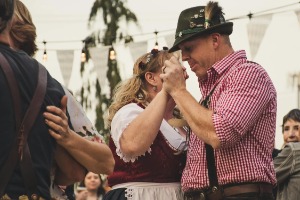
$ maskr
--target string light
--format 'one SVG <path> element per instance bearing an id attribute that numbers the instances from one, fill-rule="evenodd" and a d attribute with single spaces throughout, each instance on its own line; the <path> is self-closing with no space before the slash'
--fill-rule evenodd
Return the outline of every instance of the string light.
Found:
<path id="1" fill-rule="evenodd" d="M 46 48 L 46 41 L 45 40 L 43 41 L 44 47 L 43 60 L 45 62 L 46 62 L 48 58 Z"/>
<path id="2" fill-rule="evenodd" d="M 155 44 L 154 49 L 158 49 L 158 44 L 157 37 L 158 31 L 157 30 L 154 32 L 156 41 Z"/>
<path id="3" fill-rule="evenodd" d="M 278 7 L 260 11 L 258 12 L 253 13 L 251 12 L 246 15 L 243 15 L 231 18 L 228 18 L 227 21 L 232 21 L 246 18 L 251 19 L 257 16 L 260 16 L 266 14 L 273 14 L 285 12 L 293 10 L 295 10 L 296 9 L 286 10 L 279 10 L 288 7 L 299 4 L 300 2 L 296 2 L 286 5 L 285 5 Z M 128 43 L 132 42 L 134 37 L 139 36 L 143 36 L 153 34 L 153 32 L 149 33 L 147 33 L 135 34 L 130 36 L 126 36 L 131 39 L 129 41 L 126 37 L 125 39 L 126 43 Z M 154 32 L 156 41 L 155 44 L 154 48 L 158 48 L 157 35 L 159 33 L 174 32 L 174 29 L 169 29 L 171 30 L 163 30 L 159 32 L 157 31 Z M 48 41 L 48 43 L 71 43 L 78 42 L 81 40 L 75 40 L 71 41 Z M 44 58 L 44 56 L 47 61 L 47 54 L 46 49 L 45 47 L 43 58 Z M 43 41 L 41 42 L 45 44 L 43 45 L 46 45 L 46 41 Z"/>
<path id="4" fill-rule="evenodd" d="M 81 41 L 83 42 L 83 45 L 81 53 L 81 62 L 85 62 L 86 60 L 86 47 L 85 40 Z"/>
<path id="5" fill-rule="evenodd" d="M 109 50 L 109 59 L 112 61 L 116 59 L 116 53 L 113 47 L 110 47 Z"/>

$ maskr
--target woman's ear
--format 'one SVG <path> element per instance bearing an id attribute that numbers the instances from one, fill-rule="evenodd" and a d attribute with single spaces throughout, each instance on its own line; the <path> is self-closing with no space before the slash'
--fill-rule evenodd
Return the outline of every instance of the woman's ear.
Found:
<path id="1" fill-rule="evenodd" d="M 146 72 L 145 74 L 145 78 L 148 83 L 153 86 L 156 86 L 157 85 L 155 77 L 155 73 L 150 72 Z"/>

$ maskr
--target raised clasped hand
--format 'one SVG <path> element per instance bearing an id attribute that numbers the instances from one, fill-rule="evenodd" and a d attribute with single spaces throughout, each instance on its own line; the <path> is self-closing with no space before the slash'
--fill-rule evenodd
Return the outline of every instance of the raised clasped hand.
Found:
<path id="1" fill-rule="evenodd" d="M 186 69 L 180 62 L 178 57 L 172 56 L 171 59 L 165 61 L 164 65 L 162 68 L 162 74 L 160 74 L 160 77 L 163 81 L 163 87 L 167 93 L 168 92 L 171 96 L 174 91 L 175 93 L 177 89 L 181 89 L 186 88 L 186 85 L 185 80 L 189 77 L 186 71 Z"/>

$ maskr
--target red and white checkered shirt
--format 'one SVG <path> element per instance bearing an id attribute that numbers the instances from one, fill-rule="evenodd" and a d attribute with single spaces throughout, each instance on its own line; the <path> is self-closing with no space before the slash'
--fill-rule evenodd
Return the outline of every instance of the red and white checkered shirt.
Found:
<path id="1" fill-rule="evenodd" d="M 214 149 L 218 180 L 220 185 L 233 183 L 252 182 L 266 182 L 275 185 L 276 179 L 272 159 L 272 151 L 274 146 L 276 122 L 277 101 L 276 96 L 276 91 L 273 84 L 266 71 L 258 64 L 247 60 L 245 51 L 238 51 L 229 55 L 220 61 L 214 64 L 208 72 L 207 78 L 203 80 L 199 80 L 200 89 L 204 99 L 215 86 L 216 87 L 211 97 L 210 109 L 214 111 L 212 118 L 216 132 L 221 142 L 221 149 Z M 182 187 L 184 191 L 208 188 L 209 182 L 204 144 L 196 135 L 191 133 L 188 152 L 187 163 L 182 176 Z"/>

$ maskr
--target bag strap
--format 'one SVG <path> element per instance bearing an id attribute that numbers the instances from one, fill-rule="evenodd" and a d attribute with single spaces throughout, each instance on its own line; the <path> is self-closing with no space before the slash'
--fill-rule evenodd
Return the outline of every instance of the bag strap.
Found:
<path id="1" fill-rule="evenodd" d="M 13 101 L 16 123 L 16 128 L 17 134 L 7 160 L 4 165 L 0 170 L 0 176 L 2 180 L 0 183 L 0 196 L 4 195 L 4 191 L 8 182 L 11 177 L 16 166 L 18 163 L 18 159 L 20 162 L 20 167 L 22 175 L 24 180 L 25 186 L 30 196 L 36 191 L 37 182 L 33 167 L 30 153 L 27 142 L 28 135 L 33 125 L 42 105 L 46 90 L 47 82 L 47 72 L 44 67 L 43 68 L 39 62 L 39 70 L 38 83 L 34 93 L 33 98 L 29 106 L 21 123 L 21 111 L 20 94 L 16 79 L 12 70 L 9 64 L 4 56 L 0 53 L 0 64 L 8 82 Z"/>

